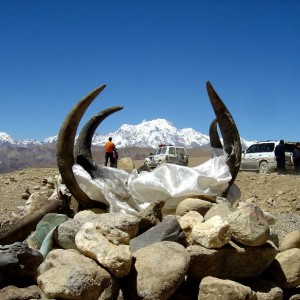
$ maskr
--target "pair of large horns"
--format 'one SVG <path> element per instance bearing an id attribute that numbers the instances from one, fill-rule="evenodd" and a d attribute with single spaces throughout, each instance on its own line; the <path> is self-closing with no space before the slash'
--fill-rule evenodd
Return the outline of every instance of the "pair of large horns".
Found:
<path id="1" fill-rule="evenodd" d="M 80 121 L 85 112 L 94 99 L 104 90 L 105 84 L 90 93 L 79 101 L 73 108 L 66 118 L 62 125 L 58 136 L 57 147 L 57 161 L 59 170 L 63 180 L 70 192 L 77 200 L 83 208 L 99 207 L 99 202 L 90 199 L 86 193 L 82 191 L 76 181 L 72 168 L 75 162 L 81 164 L 92 176 L 95 165 L 92 158 L 91 147 L 91 141 L 96 129 L 104 119 L 113 113 L 124 108 L 121 106 L 115 106 L 102 111 L 90 119 L 82 129 L 79 135 L 74 149 L 74 143 L 77 129 Z M 222 194 L 226 197 L 228 190 L 233 183 L 238 173 L 241 156 L 241 147 L 239 133 L 232 117 L 228 110 L 209 82 L 206 85 L 209 97 L 217 119 L 212 122 L 210 129 L 210 136 L 211 146 L 217 148 L 223 148 L 217 130 L 218 124 L 223 138 L 224 145 L 224 149 L 228 156 L 226 163 L 229 167 L 232 177 L 228 189 Z"/>
<path id="2" fill-rule="evenodd" d="M 92 172 L 94 165 L 91 150 L 91 141 L 96 129 L 104 119 L 113 113 L 124 108 L 121 106 L 115 106 L 102 111 L 89 120 L 82 129 L 78 137 L 75 147 L 75 152 L 74 149 L 74 143 L 77 129 L 80 121 L 85 112 L 94 99 L 103 91 L 106 85 L 102 85 L 81 99 L 73 108 L 67 116 L 60 129 L 57 142 L 57 161 L 60 174 L 66 186 L 78 202 L 82 208 L 88 208 L 99 207 L 100 203 L 89 198 L 87 194 L 83 192 L 76 181 L 72 168 L 75 162 L 79 163 L 84 167 L 89 169 L 89 172 Z"/>

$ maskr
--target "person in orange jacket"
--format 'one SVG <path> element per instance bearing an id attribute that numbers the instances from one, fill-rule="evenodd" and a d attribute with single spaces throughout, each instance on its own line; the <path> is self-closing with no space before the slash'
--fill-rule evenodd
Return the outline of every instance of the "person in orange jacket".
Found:
<path id="1" fill-rule="evenodd" d="M 113 167 L 114 165 L 113 151 L 115 147 L 115 145 L 112 141 L 112 137 L 109 137 L 108 141 L 106 141 L 104 146 L 105 152 L 105 166 L 107 166 L 108 162 L 109 159 L 110 161 L 110 167 Z"/>

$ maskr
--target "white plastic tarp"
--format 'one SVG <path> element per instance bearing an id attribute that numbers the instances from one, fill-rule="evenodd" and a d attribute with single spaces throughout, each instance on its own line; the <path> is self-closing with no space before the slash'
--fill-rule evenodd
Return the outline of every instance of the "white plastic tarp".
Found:
<path id="1" fill-rule="evenodd" d="M 143 209 L 156 200 L 162 200 L 166 201 L 165 208 L 170 209 L 175 209 L 179 201 L 191 196 L 204 195 L 214 195 L 221 196 L 222 192 L 228 187 L 228 183 L 231 179 L 231 175 L 228 167 L 225 161 L 226 155 L 212 158 L 196 167 L 188 167 L 171 164 L 162 164 L 150 172 L 141 172 L 139 175 L 136 169 L 130 174 L 122 170 L 105 167 L 101 167 L 101 176 L 93 180 L 87 172 L 80 165 L 73 165 L 73 171 L 76 179 L 80 187 L 91 199 L 109 204 L 111 212 L 120 212 L 135 213 Z"/>

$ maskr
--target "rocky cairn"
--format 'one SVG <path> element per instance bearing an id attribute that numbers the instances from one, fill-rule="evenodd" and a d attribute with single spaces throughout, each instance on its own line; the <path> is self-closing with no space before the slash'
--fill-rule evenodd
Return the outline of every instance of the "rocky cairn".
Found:
<path id="1" fill-rule="evenodd" d="M 126 300 L 145 299 L 150 300 L 207 299 L 211 300 L 254 299 L 268 300 L 289 299 L 300 299 L 300 230 L 293 231 L 280 240 L 270 225 L 277 221 L 253 203 L 241 202 L 233 207 L 226 198 L 217 197 L 187 198 L 180 202 L 173 214 L 163 214 L 164 201 L 156 201 L 137 215 L 122 213 L 108 213 L 99 209 L 80 211 L 72 218 L 58 214 L 48 214 L 38 224 L 35 231 L 25 241 L 0 246 L 0 299 L 47 299 Z M 39 196 L 31 194 L 29 200 L 37 205 Z M 63 189 L 61 183 L 57 185 L 61 190 L 50 197 L 48 201 L 60 194 Z M 33 208 L 25 207 L 30 213 Z M 44 194 L 39 200 L 45 201 Z"/>

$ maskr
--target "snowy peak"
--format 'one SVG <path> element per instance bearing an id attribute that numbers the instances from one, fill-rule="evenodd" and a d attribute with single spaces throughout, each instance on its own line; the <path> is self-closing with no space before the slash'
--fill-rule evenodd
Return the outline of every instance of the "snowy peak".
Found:
<path id="1" fill-rule="evenodd" d="M 0 132 L 0 144 L 1 146 L 8 145 L 16 145 L 20 146 L 27 147 L 38 145 L 42 145 L 42 142 L 35 140 L 31 139 L 21 140 L 17 141 L 12 139 L 11 136 L 4 132 Z"/>
<path id="2" fill-rule="evenodd" d="M 209 144 L 209 137 L 203 134 L 197 132 L 191 128 L 187 128 L 179 130 L 174 127 L 171 123 L 164 119 L 158 119 L 150 121 L 143 120 L 139 125 L 131 125 L 125 124 L 120 127 L 116 132 L 103 135 L 96 133 L 92 141 L 93 145 L 103 146 L 109 135 L 112 136 L 115 144 L 119 148 L 131 146 L 142 147 L 149 147 L 156 148 L 160 144 L 174 144 L 189 147 L 200 147 Z"/>
<path id="3" fill-rule="evenodd" d="M 190 128 L 177 129 L 172 123 L 164 119 L 157 119 L 149 121 L 144 120 L 139 124 L 136 125 L 124 124 L 115 132 L 107 133 L 95 133 L 92 141 L 92 145 L 103 147 L 105 142 L 109 136 L 112 136 L 114 142 L 118 148 L 130 147 L 134 146 L 143 148 L 148 147 L 156 148 L 160 144 L 171 144 L 183 146 L 190 148 L 193 148 L 205 146 L 210 146 L 209 136 L 196 131 L 194 129 Z M 12 144 L 27 147 L 49 143 L 54 144 L 57 142 L 57 136 L 48 137 L 42 142 L 31 140 L 15 141 L 6 133 L 0 131 L 0 145 Z M 251 143 L 241 138 L 243 148 L 247 147 Z"/>
<path id="4" fill-rule="evenodd" d="M 4 132 L 0 132 L 0 143 L 3 144 L 13 144 L 15 143 L 11 137 L 11 136 Z"/>

